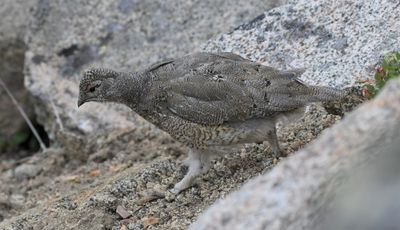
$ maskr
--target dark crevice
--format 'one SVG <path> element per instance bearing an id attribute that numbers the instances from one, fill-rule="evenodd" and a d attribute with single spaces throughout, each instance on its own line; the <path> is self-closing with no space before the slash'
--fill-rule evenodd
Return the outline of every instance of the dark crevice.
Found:
<path id="1" fill-rule="evenodd" d="M 36 122 L 34 112 L 31 96 L 24 86 L 24 68 L 25 54 L 27 47 L 23 41 L 19 40 L 4 40 L 0 42 L 0 76 L 5 86 L 11 93 L 31 121 L 46 145 L 49 146 L 49 139 L 47 134 L 44 130 L 43 126 Z M 0 155 L 4 157 L 17 159 L 31 155 L 37 152 L 40 148 L 39 144 L 20 113 L 4 89 L 0 86 Z M 40 63 L 44 60 L 44 56 L 35 56 L 32 61 Z"/>
<path id="2" fill-rule="evenodd" d="M 42 55 L 34 55 L 32 58 L 32 62 L 35 64 L 39 64 L 45 61 L 45 57 Z"/>
<path id="3" fill-rule="evenodd" d="M 98 57 L 98 51 L 99 47 L 95 45 L 84 45 L 80 47 L 76 45 L 73 45 L 69 47 L 64 49 L 59 52 L 59 55 L 66 57 L 66 61 L 65 65 L 61 68 L 61 74 L 64 76 L 70 76 L 79 71 L 82 66 L 93 61 L 94 60 Z"/>
<path id="4" fill-rule="evenodd" d="M 61 74 L 64 76 L 71 76 L 76 73 L 80 71 L 83 66 L 101 57 L 99 53 L 100 49 L 113 39 L 113 33 L 109 32 L 103 37 L 99 38 L 99 44 L 88 44 L 80 45 L 74 44 L 68 47 L 61 50 L 57 54 L 66 58 L 66 61 L 64 65 L 61 69 Z"/>
<path id="5" fill-rule="evenodd" d="M 32 155 L 40 150 L 40 146 L 39 143 L 32 132 L 28 126 L 24 126 L 8 141 L 12 142 L 8 144 L 6 152 L 6 156 L 17 159 L 24 158 Z M 33 119 L 33 124 L 39 135 L 46 146 L 49 147 L 50 141 L 48 136 L 43 126 L 34 120 Z"/>
<path id="6" fill-rule="evenodd" d="M 74 54 L 78 49 L 78 45 L 74 44 L 68 47 L 63 49 L 56 54 L 59 56 L 61 56 L 68 57 Z"/>

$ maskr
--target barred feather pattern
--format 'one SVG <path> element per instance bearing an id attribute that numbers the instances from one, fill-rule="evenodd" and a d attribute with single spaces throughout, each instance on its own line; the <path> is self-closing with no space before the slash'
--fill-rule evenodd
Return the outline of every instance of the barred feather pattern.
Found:
<path id="1" fill-rule="evenodd" d="M 109 101 L 123 103 L 130 107 L 140 115 L 188 146 L 202 149 L 212 146 L 251 142 L 259 142 L 265 140 L 269 133 L 275 129 L 274 122 L 278 116 L 297 112 L 312 102 L 337 100 L 347 95 L 344 91 L 327 87 L 313 86 L 307 85 L 298 78 L 304 71 L 304 69 L 281 71 L 243 58 L 232 53 L 196 53 L 175 59 L 171 59 L 152 65 L 141 73 L 123 73 L 105 69 L 92 69 L 86 72 L 86 79 L 82 79 L 81 86 L 95 80 L 104 79 L 109 82 L 105 95 L 98 96 L 103 101 Z"/>

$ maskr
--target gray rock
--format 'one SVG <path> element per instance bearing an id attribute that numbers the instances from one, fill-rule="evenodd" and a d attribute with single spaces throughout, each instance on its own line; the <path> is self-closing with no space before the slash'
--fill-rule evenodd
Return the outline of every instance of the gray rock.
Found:
<path id="1" fill-rule="evenodd" d="M 33 109 L 30 103 L 28 93 L 24 87 L 24 78 L 23 71 L 26 46 L 23 41 L 26 29 L 29 23 L 29 8 L 34 5 L 36 1 L 23 1 L 5 0 L 1 2 L 0 13 L 1 17 L 0 26 L 0 78 L 4 82 L 30 118 L 33 118 Z M 26 132 L 27 128 L 25 122 L 2 87 L 0 87 L 0 152 L 11 151 L 15 142 L 15 135 L 19 132 Z"/>
<path id="2" fill-rule="evenodd" d="M 300 0 L 271 10 L 256 18 L 256 20 L 242 26 L 230 33 L 220 35 L 203 46 L 204 51 L 224 51 L 233 52 L 256 61 L 282 69 L 301 68 L 307 68 L 306 72 L 302 75 L 302 79 L 310 83 L 340 87 L 350 86 L 359 80 L 365 80 L 373 76 L 372 71 L 382 55 L 392 51 L 400 50 L 400 7 L 397 1 L 386 0 L 382 1 L 365 1 L 361 0 L 351 1 L 330 1 L 326 0 L 314 1 Z"/>
<path id="3" fill-rule="evenodd" d="M 39 174 L 41 170 L 40 166 L 33 164 L 25 163 L 16 167 L 14 171 L 14 176 L 18 179 L 20 180 L 32 178 Z"/>
<path id="4" fill-rule="evenodd" d="M 244 2 L 239 0 L 226 5 L 222 0 L 197 2 L 182 0 L 166 1 L 99 1 L 95 3 L 89 3 L 78 0 L 68 1 L 56 1 L 40 0 L 34 9 L 26 41 L 29 47 L 26 56 L 26 66 L 27 74 L 26 86 L 35 97 L 36 112 L 39 120 L 43 123 L 52 140 L 62 139 L 67 140 L 64 133 L 72 133 L 76 135 L 89 134 L 96 132 L 96 135 L 111 129 L 142 127 L 149 126 L 140 119 L 131 115 L 130 111 L 124 107 L 111 105 L 86 105 L 78 110 L 76 104 L 78 93 L 77 83 L 81 77 L 81 71 L 90 66 L 99 66 L 110 67 L 125 71 L 133 71 L 143 68 L 163 58 L 179 56 L 199 50 L 199 44 L 205 41 L 215 34 L 231 29 L 242 22 L 282 1 L 271 1 L 253 0 Z M 63 143 L 67 145 L 74 143 Z"/>
<path id="5" fill-rule="evenodd" d="M 10 205 L 13 207 L 22 207 L 24 205 L 25 201 L 25 196 L 21 194 L 12 194 L 9 199 Z"/>
<path id="6" fill-rule="evenodd" d="M 217 202 L 203 214 L 190 229 L 283 229 L 287 230 L 296 229 L 310 229 L 316 225 L 315 221 L 320 219 L 323 210 L 328 207 L 329 202 L 336 193 L 337 188 L 349 174 L 366 162 L 373 160 L 378 156 L 384 158 L 389 152 L 390 146 L 395 147 L 400 140 L 400 124 L 398 120 L 400 113 L 400 78 L 389 82 L 381 94 L 375 99 L 350 114 L 342 121 L 323 134 L 317 141 L 279 164 L 271 171 L 252 180 L 243 186 L 240 190 Z"/>
<path id="7" fill-rule="evenodd" d="M 369 161 L 359 169 L 353 170 L 351 174 L 344 184 L 340 185 L 336 192 L 337 195 L 333 201 L 331 207 L 320 214 L 315 226 L 312 230 L 319 230 L 323 229 L 327 230 L 350 229 L 354 230 L 395 229 L 400 225 L 399 213 L 400 207 L 400 200 L 397 198 L 400 191 L 400 169 L 398 165 L 400 158 L 399 152 L 400 142 L 394 142 L 389 145 L 385 146 L 383 157 Z"/>
<path id="8" fill-rule="evenodd" d="M 348 48 L 348 38 L 346 37 L 341 37 L 343 38 L 338 38 L 334 44 L 333 43 L 332 48 L 336 49 L 337 50 L 342 50 L 346 48 L 347 46 Z"/>
<path id="9" fill-rule="evenodd" d="M 23 40 L 26 32 L 26 30 L 29 24 L 30 12 L 30 8 L 36 4 L 37 0 L 28 1 L 18 0 L 3 0 L 0 9 L 0 15 L 2 16 L 2 20 L 0 22 L 0 41 L 11 40 Z"/>

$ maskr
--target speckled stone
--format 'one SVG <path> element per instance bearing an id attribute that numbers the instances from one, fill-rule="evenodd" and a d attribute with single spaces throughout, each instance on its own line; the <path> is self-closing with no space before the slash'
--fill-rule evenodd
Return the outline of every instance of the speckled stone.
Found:
<path id="1" fill-rule="evenodd" d="M 29 23 L 30 14 L 29 13 L 30 8 L 34 6 L 37 2 L 37 0 L 28 1 L 20 0 L 3 0 L 0 9 L 0 15 L 2 16 L 2 20 L 0 22 L 0 42 L 7 40 L 17 40 L 22 41 L 25 35 L 27 27 L 28 27 Z"/>
<path id="2" fill-rule="evenodd" d="M 303 74 L 302 79 L 312 84 L 325 85 L 336 87 L 342 87 L 353 85 L 357 80 L 370 79 L 373 71 L 381 56 L 390 51 L 400 50 L 400 2 L 391 0 L 376 1 L 372 0 L 367 1 L 363 0 L 347 1 L 341 0 L 335 1 L 321 0 L 317 1 L 299 0 L 287 5 L 275 8 L 262 14 L 254 20 L 227 34 L 222 34 L 206 43 L 202 49 L 206 51 L 228 51 L 236 53 L 248 58 L 280 69 L 307 68 L 307 71 Z"/>

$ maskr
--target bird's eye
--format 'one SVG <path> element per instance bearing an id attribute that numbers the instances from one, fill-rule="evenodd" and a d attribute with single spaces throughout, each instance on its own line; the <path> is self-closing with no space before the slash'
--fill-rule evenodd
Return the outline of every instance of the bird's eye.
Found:
<path id="1" fill-rule="evenodd" d="M 92 93 L 96 91 L 96 87 L 97 89 L 101 84 L 101 82 L 95 82 L 87 86 L 86 90 L 87 92 L 91 92 Z"/>

